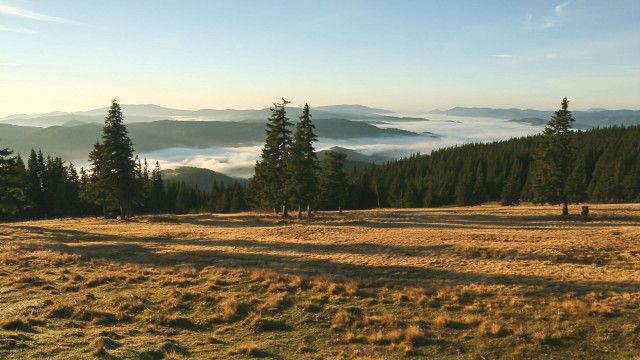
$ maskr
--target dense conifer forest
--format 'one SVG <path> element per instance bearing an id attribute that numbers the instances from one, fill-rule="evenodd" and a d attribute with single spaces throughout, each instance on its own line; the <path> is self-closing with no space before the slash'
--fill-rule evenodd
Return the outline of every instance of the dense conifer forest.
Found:
<path id="1" fill-rule="evenodd" d="M 363 171 L 352 173 L 350 177 L 348 208 L 357 209 L 381 207 L 431 207 L 447 205 L 477 205 L 489 201 L 499 201 L 506 205 L 514 205 L 521 201 L 543 202 L 536 196 L 534 173 L 536 148 L 544 137 L 540 135 L 484 144 L 470 144 L 438 150 L 428 155 L 416 155 L 381 166 L 375 166 Z M 597 129 L 570 133 L 569 138 L 575 149 L 566 185 L 569 202 L 615 203 L 640 201 L 640 126 Z"/>

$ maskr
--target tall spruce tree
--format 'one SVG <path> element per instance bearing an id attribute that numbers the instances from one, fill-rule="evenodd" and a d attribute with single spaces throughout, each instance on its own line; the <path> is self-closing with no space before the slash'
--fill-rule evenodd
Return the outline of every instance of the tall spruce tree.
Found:
<path id="1" fill-rule="evenodd" d="M 94 165 L 94 171 L 99 188 L 98 192 L 105 206 L 108 198 L 112 198 L 116 201 L 120 211 L 120 218 L 125 219 L 130 213 L 132 204 L 137 195 L 138 183 L 136 177 L 136 165 L 133 155 L 133 145 L 128 135 L 120 106 L 114 98 L 105 121 L 101 144 L 96 144 L 92 153 L 91 161 Z"/>
<path id="2" fill-rule="evenodd" d="M 318 139 L 314 132 L 315 126 L 312 122 L 309 105 L 305 104 L 300 120 L 296 125 L 293 141 L 289 149 L 287 168 L 289 175 L 287 190 L 291 198 L 291 203 L 298 205 L 298 218 L 302 218 L 302 207 L 306 206 L 307 216 L 311 217 L 311 203 L 317 195 L 319 164 L 313 143 Z"/>
<path id="3" fill-rule="evenodd" d="M 17 169 L 18 163 L 16 157 L 12 156 L 13 152 L 6 147 L 0 150 L 0 219 L 12 219 L 19 215 L 24 210 L 26 203 L 26 195 L 23 187 L 25 183 L 21 183 Z"/>
<path id="4" fill-rule="evenodd" d="M 271 109 L 271 116 L 268 120 L 266 132 L 266 139 L 264 147 L 262 150 L 260 160 L 256 163 L 255 174 L 251 182 L 252 196 L 258 198 L 253 201 L 264 207 L 272 207 L 275 213 L 280 208 L 282 212 L 282 217 L 288 217 L 288 195 L 286 191 L 286 186 L 288 177 L 287 168 L 288 149 L 291 143 L 291 123 L 286 115 L 286 105 L 290 102 L 282 98 L 282 103 L 275 103 Z"/>
<path id="5" fill-rule="evenodd" d="M 46 216 L 45 211 L 45 201 L 43 191 L 43 183 L 42 176 L 44 172 L 44 164 L 40 163 L 41 156 L 40 158 L 33 148 L 27 161 L 27 178 L 26 182 L 27 190 L 27 197 L 30 204 L 30 208 L 29 215 L 37 218 Z"/>
<path id="6" fill-rule="evenodd" d="M 155 167 L 151 173 L 151 184 L 149 193 L 150 201 L 150 207 L 152 212 L 159 213 L 166 209 L 165 203 L 166 199 L 166 195 L 162 178 L 161 173 L 160 166 L 157 160 Z"/>
<path id="7" fill-rule="evenodd" d="M 535 153 L 533 181 L 534 200 L 540 203 L 563 204 L 562 215 L 569 216 L 568 204 L 571 196 L 568 192 L 567 181 L 571 171 L 571 165 L 574 158 L 574 150 L 571 137 L 571 127 L 574 120 L 571 113 L 568 109 L 569 102 L 565 96 L 561 103 L 561 108 L 556 111 L 545 128 Z"/>
<path id="8" fill-rule="evenodd" d="M 348 182 L 344 167 L 346 159 L 346 154 L 335 151 L 331 151 L 327 153 L 322 165 L 322 173 L 320 179 L 320 197 L 329 209 L 338 209 L 341 215 L 348 195 Z"/>

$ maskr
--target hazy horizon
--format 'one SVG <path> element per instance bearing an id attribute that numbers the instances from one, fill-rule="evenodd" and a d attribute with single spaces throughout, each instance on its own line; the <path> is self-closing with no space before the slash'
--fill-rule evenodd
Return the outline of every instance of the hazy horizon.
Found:
<path id="1" fill-rule="evenodd" d="M 554 110 L 565 95 L 571 99 L 571 109 L 638 109 L 640 79 L 640 2 L 629 0 L 606 2 L 579 0 L 488 2 L 463 1 L 445 2 L 308 1 L 261 2 L 257 1 L 220 2 L 202 1 L 115 1 L 107 3 L 66 0 L 45 3 L 28 0 L 0 0 L 0 41 L 4 46 L 0 58 L 0 116 L 57 111 L 71 112 L 107 106 L 112 97 L 126 104 L 156 104 L 177 109 L 250 109 L 267 107 L 281 95 L 292 100 L 294 105 L 360 104 L 408 113 L 460 107 L 523 108 Z"/>
<path id="2" fill-rule="evenodd" d="M 321 104 L 315 105 L 309 104 L 311 109 L 329 106 L 349 106 L 353 105 L 392 111 L 393 114 L 400 116 L 413 116 L 428 115 L 433 111 L 443 111 L 455 108 L 481 108 L 504 109 L 538 110 L 543 111 L 555 111 L 559 107 L 537 108 L 533 108 L 513 106 L 509 107 L 479 106 L 473 106 L 459 105 L 447 107 L 437 107 L 430 109 L 424 109 L 424 111 L 408 111 L 368 104 L 344 103 L 332 103 L 330 104 Z M 260 107 L 237 108 L 227 107 L 218 107 L 188 108 L 174 107 L 156 103 L 119 103 L 123 106 L 157 106 L 169 109 L 190 111 L 207 110 L 263 110 L 271 107 L 267 105 Z M 70 113 L 80 113 L 103 108 L 108 108 L 108 104 L 102 106 L 68 110 L 50 109 L 46 111 L 36 112 L 13 113 L 9 114 L 0 113 L 0 119 L 16 115 L 39 115 L 59 112 Z M 636 107 L 622 108 L 606 108 L 598 106 L 589 106 L 582 108 L 570 108 L 571 111 L 623 110 L 640 111 L 640 106 Z M 295 104 L 293 102 L 287 106 L 290 108 L 301 108 L 306 102 Z M 126 110 L 123 114 L 126 120 Z"/>

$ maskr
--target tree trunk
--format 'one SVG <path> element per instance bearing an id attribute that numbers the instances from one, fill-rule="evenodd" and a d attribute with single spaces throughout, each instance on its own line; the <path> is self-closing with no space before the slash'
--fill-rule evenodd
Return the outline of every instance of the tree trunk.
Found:
<path id="1" fill-rule="evenodd" d="M 307 217 L 310 218 L 311 218 L 311 210 L 310 203 L 307 203 Z"/>
<path id="2" fill-rule="evenodd" d="M 121 203 L 120 205 L 120 218 L 121 220 L 125 220 L 126 215 L 125 214 L 125 210 Z"/>
<path id="3" fill-rule="evenodd" d="M 342 206 L 339 206 L 339 215 L 342 215 L 343 213 Z"/>
<path id="4" fill-rule="evenodd" d="M 565 200 L 563 203 L 562 216 L 567 217 L 570 215 L 569 212 L 568 206 L 568 202 Z"/>
<path id="5" fill-rule="evenodd" d="M 288 218 L 289 214 L 288 213 L 288 207 L 286 202 L 285 202 L 282 207 L 282 218 Z"/>
<path id="6" fill-rule="evenodd" d="M 302 219 L 302 208 L 300 204 L 298 204 L 298 219 Z"/>

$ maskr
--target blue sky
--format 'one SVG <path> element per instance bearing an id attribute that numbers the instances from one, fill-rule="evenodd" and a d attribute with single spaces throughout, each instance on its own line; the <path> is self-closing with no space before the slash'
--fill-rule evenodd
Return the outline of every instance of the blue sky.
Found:
<path id="1" fill-rule="evenodd" d="M 241 1 L 150 0 L 72 1 L 0 0 L 0 116 L 16 113 L 83 110 L 107 105 L 114 96 L 124 103 L 150 103 L 179 108 L 261 108 L 284 96 L 297 105 L 308 101 L 312 105 L 356 103 L 410 112 L 461 106 L 556 108 L 561 98 L 568 95 L 574 108 L 640 108 L 640 0 L 500 1 L 398 1 L 354 0 L 332 1 Z"/>

